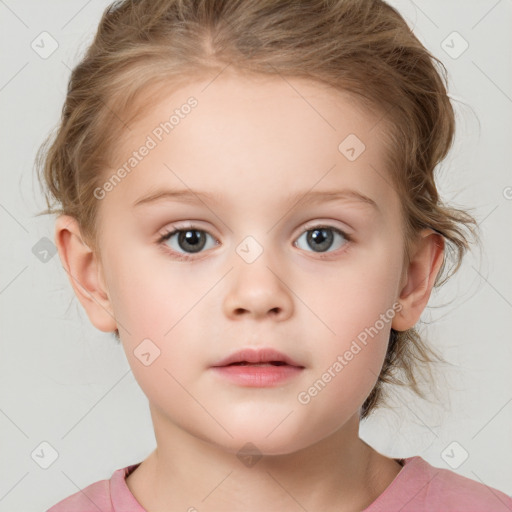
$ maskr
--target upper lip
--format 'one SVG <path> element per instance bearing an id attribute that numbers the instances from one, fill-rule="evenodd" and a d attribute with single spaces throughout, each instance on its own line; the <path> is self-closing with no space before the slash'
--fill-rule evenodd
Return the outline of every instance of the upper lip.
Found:
<path id="1" fill-rule="evenodd" d="M 244 362 L 257 364 L 262 363 L 281 362 L 293 366 L 304 368 L 304 367 L 290 357 L 272 348 L 246 348 L 232 353 L 232 354 L 212 365 L 216 367 L 226 366 L 233 363 Z"/>

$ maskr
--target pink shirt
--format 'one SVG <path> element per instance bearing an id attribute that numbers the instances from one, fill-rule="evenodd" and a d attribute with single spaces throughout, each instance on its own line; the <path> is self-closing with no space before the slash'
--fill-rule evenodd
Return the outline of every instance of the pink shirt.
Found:
<path id="1" fill-rule="evenodd" d="M 403 468 L 386 489 L 373 503 L 362 512 L 512 512 L 512 498 L 502 492 L 449 470 L 433 467 L 418 455 L 403 459 L 395 459 L 403 462 Z M 141 464 L 139 463 L 115 471 L 109 480 L 101 480 L 66 498 L 45 512 L 146 512 L 127 487 L 125 478 Z"/>

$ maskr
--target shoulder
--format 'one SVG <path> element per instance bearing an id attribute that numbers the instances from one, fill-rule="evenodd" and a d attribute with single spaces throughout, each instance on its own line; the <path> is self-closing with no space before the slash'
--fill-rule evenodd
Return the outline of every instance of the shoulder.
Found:
<path id="1" fill-rule="evenodd" d="M 379 498 L 366 510 L 373 512 L 388 510 L 390 506 L 397 507 L 403 512 L 415 512 L 424 511 L 435 512 L 439 511 L 446 512 L 512 512 L 512 498 L 503 492 L 477 481 L 447 469 L 433 466 L 419 456 L 415 456 L 404 459 L 404 466 L 395 479 Z"/>
<path id="2" fill-rule="evenodd" d="M 125 501 L 127 489 L 125 482 L 126 475 L 138 465 L 132 465 L 127 467 L 115 470 L 110 479 L 106 479 L 95 482 L 89 485 L 83 489 L 67 497 L 50 508 L 45 512 L 99 512 L 114 512 L 114 507 L 118 501 L 121 505 Z"/>
<path id="3" fill-rule="evenodd" d="M 140 465 L 140 462 L 123 468 L 115 470 L 110 479 L 100 480 L 69 496 L 46 511 L 47 512 L 144 512 L 144 508 L 137 501 L 130 491 L 126 483 L 126 477 Z"/>
<path id="4" fill-rule="evenodd" d="M 512 510 L 512 499 L 505 493 L 483 483 L 461 475 L 453 471 L 443 468 L 438 468 L 431 465 L 421 458 L 420 464 L 428 481 L 429 492 L 434 503 L 438 500 L 439 506 L 445 507 L 450 504 L 456 507 L 462 507 L 466 510 L 499 511 L 499 510 L 508 511 Z"/>
<path id="5" fill-rule="evenodd" d="M 67 497 L 46 511 L 49 512 L 97 512 L 99 509 L 103 512 L 112 512 L 110 501 L 110 484 L 109 480 L 102 480 L 96 482 L 77 492 Z"/>

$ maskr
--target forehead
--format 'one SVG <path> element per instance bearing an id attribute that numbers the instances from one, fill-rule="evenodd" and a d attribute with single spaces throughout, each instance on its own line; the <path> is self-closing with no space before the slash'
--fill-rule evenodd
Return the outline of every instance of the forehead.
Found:
<path id="1" fill-rule="evenodd" d="M 130 124 L 131 130 L 121 138 L 111 172 L 127 163 L 134 152 L 145 145 L 153 147 L 136 165 L 121 185 L 131 199 L 162 186 L 208 190 L 220 198 L 232 191 L 265 198 L 291 195 L 295 191 L 347 187 L 356 188 L 363 194 L 382 199 L 393 194 L 385 167 L 387 148 L 383 124 L 378 114 L 371 113 L 352 95 L 331 88 L 324 84 L 299 78 L 281 77 L 246 76 L 230 73 L 223 73 L 216 77 L 192 81 L 174 89 L 160 86 L 143 115 Z"/>

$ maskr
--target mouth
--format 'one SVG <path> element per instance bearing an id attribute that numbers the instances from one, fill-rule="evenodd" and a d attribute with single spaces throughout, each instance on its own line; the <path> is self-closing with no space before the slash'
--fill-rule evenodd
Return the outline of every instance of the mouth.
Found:
<path id="1" fill-rule="evenodd" d="M 286 365 L 301 368 L 305 367 L 287 355 L 280 352 L 272 348 L 247 348 L 235 352 L 214 364 L 213 367 L 244 366 L 284 366 Z"/>
<path id="2" fill-rule="evenodd" d="M 275 350 L 270 348 L 262 349 L 245 349 L 234 353 L 215 364 L 212 368 L 216 374 L 225 381 L 239 386 L 259 388 L 270 387 L 285 384 L 304 370 L 304 366 L 300 364 L 290 357 Z"/>
<path id="3" fill-rule="evenodd" d="M 288 364 L 282 361 L 271 361 L 267 363 L 250 363 L 246 361 L 240 361 L 242 362 L 237 362 L 226 365 L 224 366 L 280 366 Z"/>

